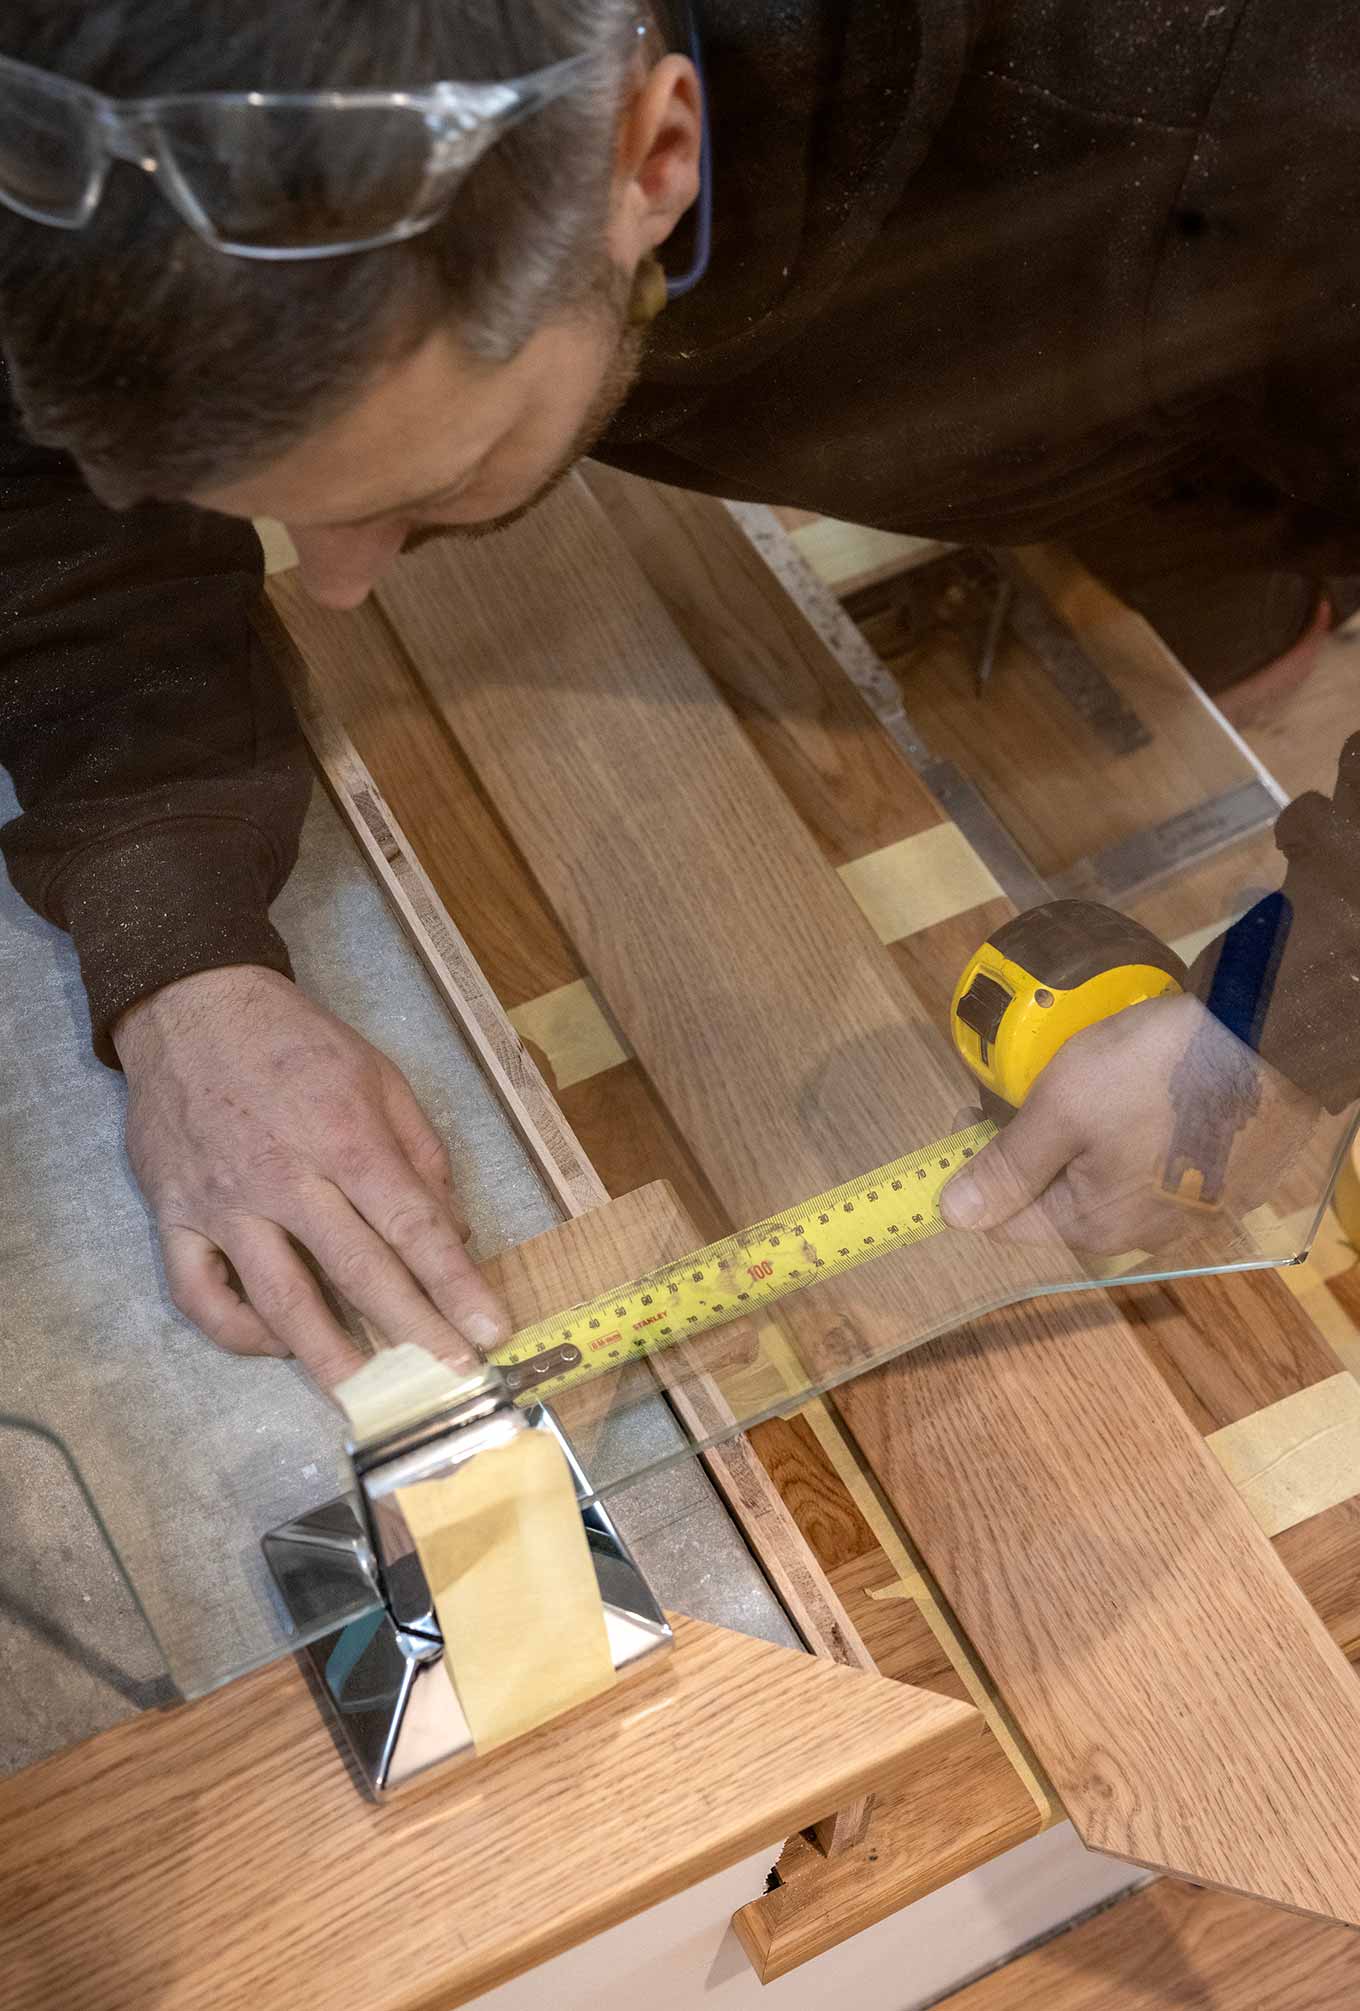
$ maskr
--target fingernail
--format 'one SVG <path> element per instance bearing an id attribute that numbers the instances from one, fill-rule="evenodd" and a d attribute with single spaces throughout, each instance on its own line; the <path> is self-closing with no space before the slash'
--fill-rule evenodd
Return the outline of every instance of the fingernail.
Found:
<path id="1" fill-rule="evenodd" d="M 940 1205 L 941 1215 L 948 1226 L 961 1229 L 971 1228 L 981 1220 L 985 1209 L 984 1197 L 977 1181 L 971 1175 L 960 1175 L 951 1180 L 942 1191 Z"/>
<path id="2" fill-rule="evenodd" d="M 489 1316 L 481 1313 L 472 1313 L 460 1319 L 459 1326 L 466 1339 L 483 1354 L 488 1353 L 507 1337 L 503 1326 Z"/>

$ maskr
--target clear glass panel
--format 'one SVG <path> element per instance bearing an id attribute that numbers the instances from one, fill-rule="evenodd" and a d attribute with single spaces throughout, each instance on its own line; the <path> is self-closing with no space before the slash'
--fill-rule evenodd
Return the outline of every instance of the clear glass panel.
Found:
<path id="1" fill-rule="evenodd" d="M 230 1357 L 204 1342 L 168 1301 L 152 1224 L 126 1163 L 121 1138 L 123 1083 L 93 1058 L 75 961 L 66 939 L 36 920 L 0 880 L 0 1029 L 13 1062 L 2 1079 L 4 1155 L 0 1162 L 0 1273 L 6 1309 L 0 1327 L 0 1410 L 52 1433 L 76 1464 L 181 1692 L 195 1695 L 296 1645 L 259 1546 L 266 1531 L 341 1494 L 350 1484 L 340 1416 L 292 1363 Z M 319 792 L 309 816 L 300 863 L 276 910 L 305 985 L 391 1053 L 458 1154 L 478 1248 L 489 1250 L 551 1228 L 558 1218 L 494 1098 L 455 1032 L 336 812 Z M 67 1480 L 53 1515 L 11 1516 L 17 1585 L 87 1514 Z M 0 1461 L 8 1462 L 21 1434 L 0 1433 Z M 318 1614 L 317 1633 L 345 1615 Z"/>
<path id="2" fill-rule="evenodd" d="M 266 1531 L 345 1492 L 350 1483 L 338 1418 L 293 1365 L 232 1359 L 204 1344 L 167 1304 L 148 1221 L 119 1149 L 122 1087 L 83 1052 L 69 953 L 7 897 L 0 1001 L 6 1014 L 44 1025 L 36 1099 L 32 1079 L 11 1078 L 3 1219 L 7 1309 L 2 1380 L 11 1433 L 36 1430 L 61 1442 L 88 1502 L 67 1473 L 60 1504 L 28 1538 L 37 1553 L 94 1511 L 181 1693 L 193 1695 L 370 1610 L 372 1602 L 324 1594 L 311 1627 L 287 1623 L 259 1549 Z M 1317 1118 L 1285 1173 L 1265 1169 L 1266 1201 L 1187 1217 L 1187 1234 L 1169 1249 L 1098 1258 L 1069 1251 L 1054 1234 L 1024 1248 L 945 1229 L 676 1347 L 566 1390 L 554 1403 L 599 1495 L 608 1498 L 652 1568 L 687 1574 L 700 1503 L 683 1471 L 695 1452 L 1016 1297 L 1205 1269 L 1289 1262 L 1305 1251 L 1351 1116 Z M 552 1227 L 556 1214 L 329 805 L 317 803 L 283 919 L 306 981 L 393 1053 L 456 1148 L 484 1251 Z M 972 1081 L 939 1035 L 921 1032 L 922 1054 L 964 1116 Z M 823 1225 L 788 1224 L 836 1258 L 847 1217 Z M 1194 895 L 1180 888 L 1181 943 L 1195 950 Z M 1205 898 L 1216 922 L 1232 911 L 1219 876 Z M 82 1137 L 80 1179 L 73 1179 L 67 1140 Z"/>

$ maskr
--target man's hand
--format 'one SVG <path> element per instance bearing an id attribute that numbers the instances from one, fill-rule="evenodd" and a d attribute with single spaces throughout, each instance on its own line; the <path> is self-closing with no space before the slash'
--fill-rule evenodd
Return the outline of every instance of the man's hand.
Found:
<path id="1" fill-rule="evenodd" d="M 1022 1109 L 943 1192 L 941 1210 L 950 1227 L 992 1231 L 1015 1243 L 1063 1243 L 1076 1250 L 1108 1255 L 1136 1249 L 1156 1250 L 1204 1226 L 1205 1212 L 1174 1201 L 1161 1184 L 1174 1138 L 1206 1162 L 1219 1150 L 1227 1171 L 1220 1202 L 1234 1216 L 1268 1199 L 1318 1119 L 1319 1107 L 1229 1033 L 1190 995 L 1133 1006 L 1071 1039 L 1041 1074 Z"/>
<path id="2" fill-rule="evenodd" d="M 308 1252 L 329 1282 L 393 1344 L 414 1340 L 456 1366 L 469 1366 L 509 1333 L 504 1310 L 471 1261 L 446 1153 L 399 1071 L 362 1038 L 271 970 L 244 966 L 199 973 L 170 985 L 133 1007 L 116 1024 L 113 1037 L 129 1083 L 127 1146 L 133 1169 L 156 1215 L 174 1304 L 220 1346 L 241 1354 L 294 1355 L 327 1389 L 363 1364 L 300 1252 Z"/>

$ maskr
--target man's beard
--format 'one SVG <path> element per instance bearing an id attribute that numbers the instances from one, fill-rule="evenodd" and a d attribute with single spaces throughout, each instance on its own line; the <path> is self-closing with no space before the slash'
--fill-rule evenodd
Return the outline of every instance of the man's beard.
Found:
<path id="1" fill-rule="evenodd" d="M 480 522 L 425 526 L 412 532 L 402 546 L 403 555 L 412 553 L 431 543 L 446 539 L 476 540 L 501 531 L 521 520 L 557 489 L 580 461 L 588 456 L 626 400 L 639 376 L 644 346 L 644 331 L 621 320 L 615 347 L 590 404 L 564 457 L 532 496 L 514 509 Z"/>

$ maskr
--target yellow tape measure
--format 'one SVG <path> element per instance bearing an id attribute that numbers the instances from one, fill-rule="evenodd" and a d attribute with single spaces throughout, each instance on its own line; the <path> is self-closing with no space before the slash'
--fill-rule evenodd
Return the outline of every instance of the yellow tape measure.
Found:
<path id="1" fill-rule="evenodd" d="M 989 1120 L 949 1136 L 586 1304 L 523 1329 L 491 1357 L 505 1370 L 518 1402 L 553 1397 L 581 1382 L 687 1339 L 945 1228 L 938 1207 L 941 1190 L 958 1167 L 996 1134 Z M 1008 921 L 976 952 L 960 979 L 950 1012 L 955 1049 L 984 1085 L 984 1095 L 1002 1116 L 1021 1105 L 1041 1071 L 1068 1038 L 1111 1014 L 1184 985 L 1185 965 L 1140 923 L 1095 903 L 1053 901 Z"/>
<path id="2" fill-rule="evenodd" d="M 945 1183 L 997 1130 L 983 1121 L 667 1265 L 617 1290 L 523 1329 L 491 1357 L 507 1374 L 518 1403 L 553 1398 L 575 1385 L 686 1340 L 943 1229 L 938 1202 Z"/>

